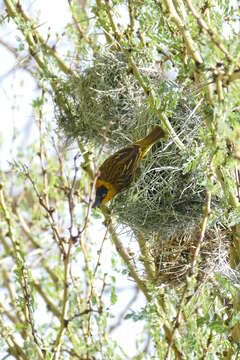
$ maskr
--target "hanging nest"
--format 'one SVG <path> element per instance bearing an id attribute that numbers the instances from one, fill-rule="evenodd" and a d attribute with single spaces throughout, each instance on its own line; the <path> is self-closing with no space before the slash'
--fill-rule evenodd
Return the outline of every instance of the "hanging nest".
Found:
<path id="1" fill-rule="evenodd" d="M 72 76 L 63 80 L 58 79 L 53 96 L 55 104 L 55 112 L 59 128 L 62 129 L 65 137 L 69 141 L 79 139 L 82 141 L 93 143 L 100 146 L 103 142 L 103 128 L 108 128 L 108 151 L 122 147 L 137 139 L 146 135 L 147 131 L 160 121 L 154 114 L 143 90 L 133 75 L 126 58 L 122 53 L 114 53 L 106 51 L 105 53 L 97 57 L 92 61 L 92 65 L 79 72 L 79 78 Z M 160 106 L 168 108 L 169 114 L 173 113 L 177 100 L 177 95 L 178 89 L 177 85 L 163 80 L 160 69 L 154 63 L 150 63 L 144 56 L 139 57 L 138 66 L 142 76 L 147 77 L 149 81 L 149 85 L 158 93 L 161 98 Z"/>
<path id="2" fill-rule="evenodd" d="M 186 147 L 181 151 L 172 140 L 158 142 L 141 162 L 134 182 L 129 189 L 117 195 L 110 204 L 120 226 L 130 228 L 133 234 L 142 234 L 147 240 L 148 246 L 156 271 L 155 283 L 179 284 L 183 281 L 191 265 L 206 199 L 205 194 L 206 171 L 208 160 L 204 154 L 204 145 L 199 136 L 199 131 L 203 125 L 202 116 L 203 109 L 199 105 L 199 99 L 184 92 L 177 84 L 163 80 L 161 73 L 154 62 L 142 56 L 136 62 L 141 75 L 148 80 L 158 99 L 158 106 L 166 113 L 173 128 Z M 58 83 L 54 97 L 56 114 L 59 126 L 63 130 L 65 138 L 69 141 L 78 140 L 100 146 L 103 142 L 103 128 L 107 129 L 107 146 L 105 146 L 103 155 L 107 157 L 118 149 L 143 137 L 157 124 L 162 124 L 133 74 L 123 54 L 107 52 L 92 60 L 92 65 L 79 72 L 78 79 L 71 77 Z M 220 204 L 221 193 L 215 186 L 215 195 L 212 199 L 211 207 L 212 211 L 210 227 L 207 231 L 200 252 L 199 275 L 217 269 L 218 259 L 226 258 L 229 238 L 225 230 L 216 225 L 224 212 L 224 207 Z"/>
<path id="3" fill-rule="evenodd" d="M 178 236 L 174 236 L 167 241 L 161 241 L 158 235 L 150 240 L 149 248 L 155 267 L 156 274 L 155 279 L 155 284 L 166 284 L 174 286 L 178 285 L 186 281 L 186 276 L 191 268 L 194 255 L 197 243 L 197 237 L 199 234 L 199 229 L 194 229 L 196 230 L 188 234 L 184 233 Z M 197 265 L 199 270 L 198 275 L 199 280 L 202 280 L 210 275 L 218 272 L 225 273 L 225 266 L 228 262 L 228 250 L 230 243 L 230 238 L 227 230 L 220 226 L 207 230 L 200 248 L 200 260 Z"/>
<path id="4" fill-rule="evenodd" d="M 141 163 L 136 175 L 136 180 L 128 190 L 121 193 L 112 201 L 111 206 L 120 223 L 128 226 L 134 231 L 142 231 L 146 234 L 158 233 L 165 240 L 186 232 L 191 232 L 199 224 L 205 200 L 205 194 L 204 185 L 207 159 L 203 157 L 203 145 L 199 139 L 199 129 L 202 125 L 202 117 L 201 108 L 198 104 L 198 99 L 186 94 L 177 84 L 163 80 L 160 70 L 153 61 L 141 56 L 136 62 L 142 77 L 146 78 L 158 98 L 158 107 L 165 111 L 174 129 L 185 146 L 185 150 L 180 150 L 171 139 L 156 144 Z M 159 119 L 131 70 L 124 55 L 120 53 L 112 53 L 107 51 L 93 60 L 92 65 L 81 72 L 78 79 L 71 77 L 58 83 L 54 97 L 56 114 L 59 126 L 64 132 L 66 138 L 71 141 L 77 139 L 100 146 L 103 142 L 103 127 L 108 129 L 107 135 L 108 141 L 104 149 L 107 157 L 116 150 L 146 135 L 156 124 L 161 124 Z M 214 201 L 214 207 L 218 207 L 218 201 Z"/>
<path id="5" fill-rule="evenodd" d="M 155 233 L 160 234 L 162 238 L 167 240 L 171 237 L 180 233 L 192 231 L 201 220 L 203 207 L 205 203 L 205 190 L 203 184 L 205 177 L 204 170 L 204 159 L 198 161 L 201 154 L 201 147 L 198 141 L 198 131 L 201 121 L 200 116 L 186 116 L 190 109 L 182 104 L 176 110 L 176 115 L 171 118 L 171 123 L 178 132 L 186 147 L 185 151 L 180 151 L 178 147 L 171 141 L 156 144 L 146 158 L 141 162 L 135 182 L 128 190 L 118 195 L 112 203 L 113 212 L 118 216 L 120 223 L 127 225 L 135 231 L 141 230 L 144 234 Z"/>

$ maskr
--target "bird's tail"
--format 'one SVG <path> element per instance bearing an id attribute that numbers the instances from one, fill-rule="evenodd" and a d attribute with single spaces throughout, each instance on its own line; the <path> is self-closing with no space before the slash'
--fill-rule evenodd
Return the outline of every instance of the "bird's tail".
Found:
<path id="1" fill-rule="evenodd" d="M 163 130 L 159 125 L 156 125 L 152 131 L 144 138 L 139 140 L 134 144 L 136 144 L 140 145 L 142 152 L 141 158 L 144 157 L 154 144 L 160 139 L 165 137 L 166 139 L 166 134 Z"/>

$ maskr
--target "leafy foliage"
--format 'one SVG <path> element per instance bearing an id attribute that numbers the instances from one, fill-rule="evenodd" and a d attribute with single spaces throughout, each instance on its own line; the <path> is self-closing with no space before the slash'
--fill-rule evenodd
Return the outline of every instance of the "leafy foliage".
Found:
<path id="1" fill-rule="evenodd" d="M 0 230 L 1 267 L 0 327 L 2 356 L 20 359 L 119 359 L 126 358 L 193 359 L 238 358 L 240 339 L 239 310 L 239 263 L 240 259 L 239 200 L 240 179 L 239 158 L 239 84 L 240 74 L 239 51 L 239 9 L 233 2 L 211 1 L 113 1 L 97 0 L 94 4 L 69 0 L 69 12 L 72 18 L 61 35 L 57 34 L 54 46 L 41 33 L 39 22 L 29 16 L 20 1 L 4 0 L 6 16 L 1 16 L 1 27 L 8 27 L 7 18 L 17 26 L 16 46 L 1 42 L 36 81 L 41 94 L 32 102 L 38 133 L 31 145 L 19 149 L 8 169 L 1 169 L 0 202 L 1 223 Z M 92 211 L 91 207 L 99 162 L 118 148 L 143 137 L 156 123 L 160 123 L 168 135 L 168 141 L 155 145 L 147 158 L 142 163 L 133 186 L 116 197 L 108 210 Z M 144 323 L 142 334 L 131 334 L 139 344 L 133 357 L 114 338 L 111 331 L 129 322 L 137 325 Z M 128 277 L 134 280 L 137 290 L 117 318 L 115 308 L 121 304 L 119 280 Z M 134 307 L 140 290 L 147 300 L 139 311 Z M 62 54 L 58 43 L 67 38 L 67 53 Z M 48 119 L 52 96 L 56 119 Z M 64 148 L 63 139 L 79 148 L 75 151 Z M 99 223 L 104 218 L 104 227 Z"/>

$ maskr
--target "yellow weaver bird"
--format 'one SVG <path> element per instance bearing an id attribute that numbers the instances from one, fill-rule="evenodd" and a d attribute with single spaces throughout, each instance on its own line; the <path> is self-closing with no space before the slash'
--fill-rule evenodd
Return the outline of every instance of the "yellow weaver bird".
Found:
<path id="1" fill-rule="evenodd" d="M 93 207 L 94 208 L 100 205 L 104 205 L 109 201 L 117 194 L 128 187 L 134 179 L 136 171 L 140 161 L 148 152 L 155 143 L 160 139 L 165 137 L 165 133 L 160 126 L 157 125 L 146 137 L 135 142 L 118 151 L 105 160 L 99 169 L 99 175 L 96 182 L 96 195 Z"/>

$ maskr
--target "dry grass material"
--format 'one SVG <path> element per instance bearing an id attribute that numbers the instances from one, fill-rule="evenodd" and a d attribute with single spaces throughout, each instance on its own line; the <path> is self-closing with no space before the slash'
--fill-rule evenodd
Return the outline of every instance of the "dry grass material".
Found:
<path id="1" fill-rule="evenodd" d="M 195 250 L 198 233 L 195 231 L 189 234 L 183 234 L 180 236 L 174 236 L 167 241 L 161 241 L 158 236 L 150 247 L 150 251 L 154 260 L 156 272 L 155 279 L 156 283 L 162 284 L 162 283 L 175 286 L 185 282 L 187 273 L 191 267 L 193 256 Z M 217 272 L 223 272 L 223 264 L 228 264 L 228 249 L 230 242 L 230 237 L 226 230 L 214 228 L 215 229 L 209 229 L 206 233 L 200 251 L 200 256 L 198 266 L 199 271 L 198 276 L 200 280 Z"/>
<path id="2" fill-rule="evenodd" d="M 157 143 L 141 163 L 137 172 L 135 181 L 129 189 L 117 195 L 110 205 L 120 224 L 126 225 L 134 231 L 143 231 L 146 235 L 154 232 L 160 234 L 162 238 L 166 240 L 184 232 L 192 232 L 200 222 L 205 201 L 204 183 L 206 175 L 207 160 L 203 155 L 204 146 L 199 137 L 199 130 L 203 123 L 200 103 L 198 98 L 189 95 L 177 84 L 163 80 L 158 67 L 148 59 L 141 55 L 137 64 L 140 74 L 149 80 L 149 84 L 155 93 L 159 108 L 167 115 L 175 131 L 185 146 L 185 150 L 180 151 L 172 140 Z M 103 143 L 103 128 L 107 128 L 107 144 L 104 148 L 103 158 L 108 156 L 118 149 L 143 137 L 157 124 L 161 124 L 159 118 L 133 75 L 123 54 L 106 52 L 93 60 L 91 65 L 80 72 L 80 80 L 71 77 L 58 83 L 54 96 L 56 114 L 59 126 L 63 130 L 65 138 L 69 141 L 78 140 L 93 144 L 95 149 Z M 213 205 L 217 207 L 217 200 Z"/>
<path id="3" fill-rule="evenodd" d="M 135 181 L 128 190 L 118 194 L 110 204 L 112 214 L 116 215 L 120 227 L 130 229 L 132 234 L 142 233 L 144 237 L 150 239 L 148 245 L 156 270 L 156 283 L 179 284 L 184 281 L 191 264 L 197 240 L 197 233 L 205 204 L 205 194 L 206 172 L 208 161 L 204 154 L 204 144 L 199 135 L 200 130 L 204 123 L 202 119 L 202 103 L 198 97 L 190 95 L 190 90 L 186 93 L 180 85 L 163 80 L 161 73 L 155 64 L 141 55 L 137 64 L 140 74 L 147 79 L 156 96 L 159 108 L 165 112 L 175 131 L 185 146 L 185 150 L 180 150 L 171 139 L 155 144 L 144 160 L 140 164 Z M 112 53 L 107 51 L 92 61 L 91 65 L 80 71 L 78 80 L 72 77 L 65 79 L 58 83 L 54 97 L 56 114 L 59 126 L 68 142 L 79 140 L 87 143 L 95 148 L 102 145 L 104 131 L 107 127 L 107 145 L 104 146 L 103 159 L 119 149 L 145 136 L 157 124 L 161 124 L 159 118 L 130 70 L 125 57 L 120 53 Z M 200 252 L 199 274 L 203 275 L 218 267 L 219 259 L 227 258 L 228 238 L 226 231 L 217 229 L 213 217 L 218 220 L 223 212 L 223 207 L 219 201 L 221 194 L 212 196 L 211 207 L 212 211 L 210 227 L 206 233 Z"/>
<path id="4" fill-rule="evenodd" d="M 59 127 L 63 130 L 65 138 L 70 141 L 78 139 L 98 145 L 102 144 L 103 140 L 103 127 L 109 128 L 108 134 L 108 151 L 124 146 L 130 142 L 145 136 L 148 130 L 152 128 L 155 124 L 160 122 L 159 118 L 155 115 L 151 105 L 143 90 L 134 76 L 128 64 L 126 57 L 120 53 L 113 53 L 106 50 L 103 54 L 96 57 L 83 69 L 79 69 L 79 77 L 75 78 L 72 76 L 58 81 L 55 87 L 55 92 L 53 96 L 55 104 L 55 112 Z M 181 88 L 175 83 L 164 80 L 161 74 L 161 69 L 142 54 L 139 57 L 137 65 L 141 75 L 148 79 L 149 85 L 159 97 L 158 102 L 158 108 L 167 109 L 169 116 L 174 115 L 178 100 L 180 98 Z M 186 111 L 183 106 L 182 113 Z"/>

